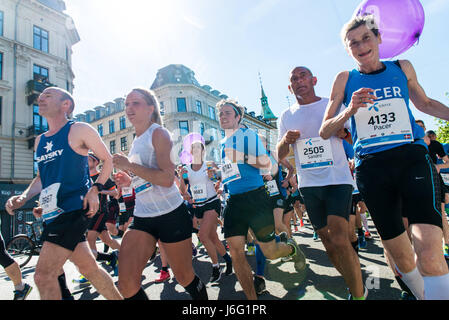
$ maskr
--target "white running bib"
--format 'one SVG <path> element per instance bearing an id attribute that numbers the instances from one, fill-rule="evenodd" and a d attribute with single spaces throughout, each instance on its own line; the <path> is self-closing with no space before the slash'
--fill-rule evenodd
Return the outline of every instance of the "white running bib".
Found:
<path id="1" fill-rule="evenodd" d="M 449 185 L 449 173 L 440 173 L 441 176 L 445 185 Z"/>
<path id="2" fill-rule="evenodd" d="M 269 193 L 270 197 L 272 197 L 280 194 L 277 184 L 275 180 L 265 181 L 267 188 L 267 189 Z"/>
<path id="3" fill-rule="evenodd" d="M 383 100 L 375 103 L 364 108 L 360 108 L 354 116 L 356 124 L 358 139 L 362 148 L 389 144 L 401 142 L 413 142 L 413 134 L 407 107 L 403 98 L 393 98 L 391 99 Z"/>
<path id="4" fill-rule="evenodd" d="M 300 164 L 300 169 L 304 170 L 308 170 L 320 168 L 331 167 L 334 165 L 334 161 L 333 157 L 331 144 L 330 139 L 325 140 L 320 137 L 314 138 L 309 138 L 298 140 L 296 143 L 297 151 L 299 156 Z"/>
<path id="5" fill-rule="evenodd" d="M 237 180 L 241 178 L 241 175 L 237 164 L 235 163 L 231 163 L 228 159 L 224 159 L 224 163 L 221 168 L 222 174 L 222 183 L 225 184 Z"/>
<path id="6" fill-rule="evenodd" d="M 122 194 L 123 198 L 128 198 L 132 197 L 132 192 L 133 188 L 131 187 L 123 187 L 122 190 Z"/>
<path id="7" fill-rule="evenodd" d="M 198 184 L 200 185 L 195 185 L 191 187 L 192 196 L 195 203 L 196 202 L 201 202 L 207 200 L 207 192 L 206 185 L 204 184 Z"/>
<path id="8" fill-rule="evenodd" d="M 152 185 L 151 183 L 133 174 L 131 174 L 132 182 L 131 184 L 135 191 L 136 195 L 141 194 L 147 192 L 151 189 Z M 135 154 L 130 157 L 130 162 L 142 165 L 142 163 L 139 154 Z"/>
<path id="9" fill-rule="evenodd" d="M 43 214 L 42 216 L 44 221 L 49 220 L 55 218 L 59 215 L 64 212 L 62 209 L 58 208 L 57 203 L 57 196 L 61 183 L 54 183 L 41 191 L 39 199 L 39 203 L 43 210 Z"/>
<path id="10" fill-rule="evenodd" d="M 126 207 L 125 203 L 119 203 L 120 213 L 122 213 L 126 212 Z"/>

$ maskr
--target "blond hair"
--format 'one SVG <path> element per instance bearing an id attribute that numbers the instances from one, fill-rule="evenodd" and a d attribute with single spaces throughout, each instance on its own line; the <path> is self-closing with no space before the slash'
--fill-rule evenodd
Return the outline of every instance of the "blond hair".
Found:
<path id="1" fill-rule="evenodd" d="M 375 16 L 372 14 L 367 14 L 363 15 L 358 15 L 354 17 L 344 25 L 341 31 L 340 35 L 343 42 L 346 45 L 347 34 L 351 31 L 363 25 L 367 26 L 374 34 L 376 37 L 380 34 L 378 25 L 377 24 L 375 20 Z"/>
<path id="2" fill-rule="evenodd" d="M 151 91 L 147 89 L 143 88 L 133 88 L 131 92 L 135 91 L 136 92 L 140 93 L 143 97 L 145 101 L 149 106 L 153 106 L 154 110 L 151 117 L 151 121 L 160 125 L 163 126 L 162 118 L 160 112 L 159 103 L 154 93 Z"/>

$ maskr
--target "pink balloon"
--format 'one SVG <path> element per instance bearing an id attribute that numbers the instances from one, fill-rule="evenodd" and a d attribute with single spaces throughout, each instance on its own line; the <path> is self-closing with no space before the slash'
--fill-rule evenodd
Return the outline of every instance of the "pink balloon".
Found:
<path id="1" fill-rule="evenodd" d="M 190 152 L 191 145 L 193 142 L 200 141 L 204 144 L 205 144 L 205 140 L 200 133 L 191 133 L 187 135 L 186 135 L 184 139 L 183 140 L 183 150 Z"/>
<path id="2" fill-rule="evenodd" d="M 424 10 L 419 0 L 363 0 L 353 14 L 356 15 L 373 14 L 379 27 L 382 41 L 379 47 L 379 54 L 381 59 L 392 58 L 406 51 L 418 41 L 422 33 L 425 20 Z"/>
<path id="3" fill-rule="evenodd" d="M 191 154 L 185 150 L 183 150 L 180 155 L 180 159 L 182 163 L 188 165 L 192 163 L 193 158 Z"/>

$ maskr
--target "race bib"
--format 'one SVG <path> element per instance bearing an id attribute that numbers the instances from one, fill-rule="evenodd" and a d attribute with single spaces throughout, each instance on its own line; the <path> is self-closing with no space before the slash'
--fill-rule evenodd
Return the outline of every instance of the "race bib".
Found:
<path id="1" fill-rule="evenodd" d="M 270 197 L 275 196 L 280 194 L 277 184 L 275 180 L 269 180 L 271 181 L 266 181 L 266 186 L 269 193 Z"/>
<path id="2" fill-rule="evenodd" d="M 440 173 L 441 176 L 443 180 L 444 184 L 449 186 L 449 173 Z"/>
<path id="3" fill-rule="evenodd" d="M 128 198 L 132 197 L 132 195 L 133 191 L 132 193 L 133 188 L 131 187 L 123 187 L 122 190 L 122 194 L 123 198 Z"/>
<path id="4" fill-rule="evenodd" d="M 126 207 L 125 203 L 119 203 L 120 213 L 122 213 L 126 212 Z"/>
<path id="5" fill-rule="evenodd" d="M 43 210 L 43 214 L 42 216 L 44 221 L 49 220 L 55 218 L 63 212 L 63 210 L 57 207 L 57 196 L 61 183 L 54 183 L 41 191 L 39 199 L 39 203 Z"/>
<path id="6" fill-rule="evenodd" d="M 135 191 L 137 197 L 138 194 L 142 194 L 149 191 L 151 189 L 152 185 L 151 183 L 135 175 L 131 174 L 132 182 L 131 184 Z M 142 165 L 142 163 L 139 155 L 138 154 L 134 154 L 129 158 L 130 162 Z"/>
<path id="7" fill-rule="evenodd" d="M 229 160 L 225 159 L 225 163 L 223 164 L 221 168 L 222 174 L 222 183 L 225 184 L 237 180 L 241 178 L 241 175 L 237 164 L 235 163 L 231 163 Z"/>
<path id="8" fill-rule="evenodd" d="M 192 195 L 194 202 L 201 202 L 207 200 L 207 194 L 206 185 L 204 184 L 198 184 L 200 185 L 195 185 L 192 187 L 191 188 Z"/>
<path id="9" fill-rule="evenodd" d="M 403 98 L 393 98 L 391 99 L 383 100 L 376 103 L 365 108 L 360 108 L 354 116 L 356 124 L 358 138 L 362 148 L 402 142 L 413 142 L 413 134 L 407 107 Z"/>
<path id="10" fill-rule="evenodd" d="M 325 140 L 320 137 L 315 138 L 309 138 L 298 140 L 296 144 L 300 162 L 300 169 L 305 170 L 315 169 L 319 168 L 332 167 L 334 163 L 330 139 Z"/>

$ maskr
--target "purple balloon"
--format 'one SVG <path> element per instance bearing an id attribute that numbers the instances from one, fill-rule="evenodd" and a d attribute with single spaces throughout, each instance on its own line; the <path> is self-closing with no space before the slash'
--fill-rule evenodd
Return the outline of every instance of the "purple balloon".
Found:
<path id="1" fill-rule="evenodd" d="M 364 0 L 355 10 L 354 15 L 373 14 L 379 27 L 382 41 L 379 47 L 379 55 L 381 59 L 392 58 L 404 52 L 417 42 L 422 33 L 425 20 L 424 10 L 419 0 Z"/>
<path id="2" fill-rule="evenodd" d="M 190 152 L 191 144 L 196 141 L 200 141 L 204 144 L 205 144 L 205 140 L 200 133 L 191 133 L 187 135 L 186 135 L 184 139 L 183 140 L 183 149 L 189 152 Z"/>
<path id="3" fill-rule="evenodd" d="M 193 158 L 191 154 L 185 150 L 183 150 L 180 155 L 180 159 L 182 163 L 188 165 L 192 163 Z"/>

